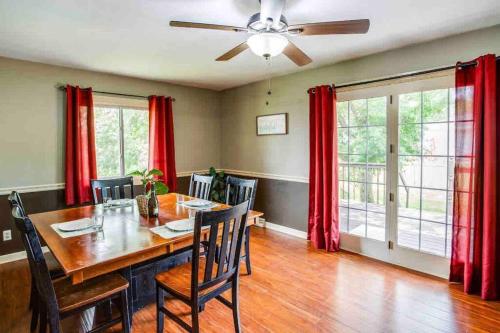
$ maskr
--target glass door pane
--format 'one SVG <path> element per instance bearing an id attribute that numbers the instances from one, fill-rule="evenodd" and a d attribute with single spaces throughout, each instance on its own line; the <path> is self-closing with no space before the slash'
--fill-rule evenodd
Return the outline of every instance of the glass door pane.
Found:
<path id="1" fill-rule="evenodd" d="M 399 95 L 398 156 L 398 174 L 397 193 L 398 197 L 397 232 L 397 245 L 440 256 L 449 256 L 452 207 L 450 200 L 453 196 L 454 138 L 455 134 L 452 108 L 454 101 L 451 89 L 439 89 L 430 91 L 413 92 Z"/>
<path id="2" fill-rule="evenodd" d="M 385 241 L 386 233 L 386 180 L 387 104 L 386 96 L 374 98 L 353 100 L 337 103 L 338 149 L 340 213 L 341 231 L 352 235 Z"/>

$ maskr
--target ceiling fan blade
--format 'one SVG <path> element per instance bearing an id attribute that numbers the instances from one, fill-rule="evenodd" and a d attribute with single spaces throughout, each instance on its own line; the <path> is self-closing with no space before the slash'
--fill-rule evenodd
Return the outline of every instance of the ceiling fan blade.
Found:
<path id="1" fill-rule="evenodd" d="M 288 44 L 283 51 L 284 54 L 297 65 L 299 66 L 303 66 L 308 64 L 312 62 L 312 59 L 310 58 L 301 50 L 294 44 L 293 44 L 290 40 Z"/>
<path id="2" fill-rule="evenodd" d="M 226 61 L 231 59 L 249 48 L 248 44 L 245 42 L 244 42 L 240 44 L 227 52 L 216 59 L 216 61 Z"/>
<path id="3" fill-rule="evenodd" d="M 369 29 L 370 25 L 370 21 L 367 19 L 362 19 L 360 20 L 353 20 L 337 21 L 317 23 L 302 24 L 290 26 L 288 30 L 291 34 L 306 35 L 317 35 L 340 34 L 361 34 L 366 33 Z"/>
<path id="4" fill-rule="evenodd" d="M 190 22 L 174 21 L 170 21 L 170 26 L 172 27 L 193 28 L 203 29 L 218 30 L 228 31 L 241 32 L 247 32 L 247 29 L 242 27 L 238 27 L 222 25 L 211 24 L 201 23 Z"/>

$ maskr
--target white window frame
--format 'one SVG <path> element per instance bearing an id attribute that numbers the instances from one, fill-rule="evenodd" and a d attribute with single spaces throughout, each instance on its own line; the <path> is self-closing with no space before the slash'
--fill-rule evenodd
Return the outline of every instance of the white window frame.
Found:
<path id="1" fill-rule="evenodd" d="M 119 117 L 119 128 L 120 162 L 120 175 L 107 177 L 101 177 L 104 178 L 123 177 L 125 176 L 124 139 L 124 132 L 123 109 L 143 110 L 144 112 L 148 112 L 148 102 L 146 99 L 142 99 L 126 97 L 119 97 L 111 96 L 103 94 L 103 95 L 96 94 L 94 97 L 93 104 L 94 109 L 97 108 L 109 108 L 118 109 Z"/>
<path id="2" fill-rule="evenodd" d="M 377 240 L 341 232 L 341 245 L 344 249 L 408 268 L 438 276 L 447 278 L 449 274 L 449 258 L 412 249 L 398 246 L 397 238 L 398 168 L 398 114 L 399 104 L 398 95 L 411 92 L 424 91 L 454 87 L 454 73 L 444 72 L 426 77 L 414 77 L 408 80 L 390 81 L 383 85 L 359 87 L 352 89 L 338 89 L 337 94 L 337 102 L 386 96 L 388 98 L 387 105 L 387 130 L 386 165 L 387 169 L 386 180 L 386 237 L 384 242 Z"/>

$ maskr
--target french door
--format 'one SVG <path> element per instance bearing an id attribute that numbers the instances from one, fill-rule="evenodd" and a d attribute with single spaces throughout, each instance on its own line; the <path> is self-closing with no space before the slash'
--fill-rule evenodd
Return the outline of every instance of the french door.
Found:
<path id="1" fill-rule="evenodd" d="M 337 107 L 339 180 L 341 244 L 343 248 L 382 260 L 443 277 L 448 276 L 450 248 L 454 155 L 454 103 L 453 88 L 454 80 L 452 76 L 444 76 L 357 90 L 339 92 Z"/>

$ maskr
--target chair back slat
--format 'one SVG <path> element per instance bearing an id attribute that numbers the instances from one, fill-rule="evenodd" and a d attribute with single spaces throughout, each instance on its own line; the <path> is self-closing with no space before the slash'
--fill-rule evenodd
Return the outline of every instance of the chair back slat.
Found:
<path id="1" fill-rule="evenodd" d="M 134 196 L 133 181 L 133 177 L 121 177 L 119 178 L 99 179 L 95 179 L 91 180 L 91 184 L 93 196 L 93 200 L 94 204 L 103 203 L 104 198 L 121 199 L 128 198 L 126 197 L 133 198 Z M 128 191 L 130 194 L 126 195 Z"/>
<path id="2" fill-rule="evenodd" d="M 18 206 L 22 214 L 22 216 L 26 216 L 26 212 L 24 207 L 20 196 L 18 192 L 17 191 L 13 191 L 9 194 L 8 199 L 10 206 L 11 210 L 14 206 Z"/>
<path id="3" fill-rule="evenodd" d="M 226 180 L 226 204 L 231 205 L 237 205 L 245 201 L 250 201 L 249 208 L 250 210 L 253 209 L 257 189 L 257 185 L 258 181 L 255 179 L 245 179 L 232 176 L 228 176 Z"/>
<path id="4" fill-rule="evenodd" d="M 191 284 L 192 296 L 196 297 L 198 292 L 206 289 L 233 278 L 238 273 L 240 261 L 234 259 L 240 257 L 243 238 L 247 219 L 249 202 L 247 201 L 229 209 L 216 211 L 203 211 L 197 212 L 195 219 L 192 265 L 192 279 Z M 208 226 L 210 232 L 205 254 L 205 265 L 202 282 L 198 281 L 198 272 L 200 265 L 201 229 Z M 217 251 L 219 237 L 221 240 L 220 251 Z M 229 261 L 225 259 L 229 253 Z M 218 269 L 213 269 L 216 264 Z"/>
<path id="5" fill-rule="evenodd" d="M 199 199 L 209 200 L 211 188 L 213 180 L 213 176 L 208 176 L 196 174 L 193 173 L 191 177 L 188 195 L 192 197 L 201 198 Z"/>

